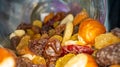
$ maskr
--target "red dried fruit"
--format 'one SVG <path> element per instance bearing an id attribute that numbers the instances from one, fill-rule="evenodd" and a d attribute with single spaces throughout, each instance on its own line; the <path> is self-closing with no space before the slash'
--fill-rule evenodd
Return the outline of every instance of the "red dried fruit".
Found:
<path id="1" fill-rule="evenodd" d="M 63 46 L 62 48 L 62 52 L 63 50 L 62 55 L 64 55 L 70 53 L 78 54 L 81 53 L 86 53 L 91 55 L 93 52 L 94 51 L 91 47 L 87 46 L 74 45 L 69 45 L 67 46 Z"/>

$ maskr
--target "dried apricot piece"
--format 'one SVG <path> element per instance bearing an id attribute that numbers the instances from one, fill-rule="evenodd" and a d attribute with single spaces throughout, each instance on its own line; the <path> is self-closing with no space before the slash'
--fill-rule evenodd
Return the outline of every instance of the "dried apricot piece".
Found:
<path id="1" fill-rule="evenodd" d="M 89 16 L 86 10 L 84 8 L 81 12 L 76 15 L 74 21 L 73 19 L 73 24 L 74 26 L 77 25 L 83 20 L 89 17 Z"/>
<path id="2" fill-rule="evenodd" d="M 80 24 L 79 28 L 78 35 L 78 36 L 82 38 L 86 43 L 90 44 L 94 44 L 95 40 L 95 37 L 106 32 L 105 26 L 101 23 L 98 21 L 91 18 L 89 18 L 85 20 Z"/>
<path id="3" fill-rule="evenodd" d="M 75 54 L 74 54 L 68 53 L 70 54 L 65 55 L 57 60 L 56 62 L 56 66 L 54 67 L 64 67 L 64 66 L 71 58 L 75 56 Z"/>
<path id="4" fill-rule="evenodd" d="M 44 19 L 44 23 L 46 23 L 54 17 L 54 13 L 52 11 L 50 14 L 49 12 L 49 16 L 48 14 Z"/>

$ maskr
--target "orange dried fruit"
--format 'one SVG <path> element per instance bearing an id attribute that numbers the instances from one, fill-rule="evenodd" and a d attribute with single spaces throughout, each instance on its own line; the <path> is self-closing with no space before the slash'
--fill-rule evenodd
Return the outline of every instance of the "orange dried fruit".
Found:
<path id="1" fill-rule="evenodd" d="M 89 17 L 89 16 L 86 10 L 84 8 L 82 11 L 75 16 L 73 23 L 74 26 L 79 24 L 80 22 Z"/>
<path id="2" fill-rule="evenodd" d="M 72 53 L 65 55 L 57 60 L 56 62 L 56 66 L 54 67 L 64 67 L 64 66 L 71 58 L 75 56 L 75 54 L 70 54 Z"/>
<path id="3" fill-rule="evenodd" d="M 13 51 L 6 48 L 1 48 L 0 46 L 0 67 L 16 67 L 16 59 L 17 57 Z"/>
<path id="4" fill-rule="evenodd" d="M 54 17 L 54 13 L 52 11 L 50 14 L 49 12 L 49 16 L 48 14 L 44 19 L 44 23 L 46 23 Z"/>
<path id="5" fill-rule="evenodd" d="M 105 26 L 103 24 L 98 21 L 91 18 L 84 20 L 80 25 L 79 27 L 78 36 L 82 38 L 86 43 L 90 44 L 94 44 L 95 41 L 95 37 L 106 32 Z"/>

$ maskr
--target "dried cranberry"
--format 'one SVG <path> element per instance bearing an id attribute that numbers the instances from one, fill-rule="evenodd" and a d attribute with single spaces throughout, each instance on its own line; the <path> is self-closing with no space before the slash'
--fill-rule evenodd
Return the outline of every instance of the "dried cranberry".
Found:
<path id="1" fill-rule="evenodd" d="M 69 45 L 67 46 L 63 46 L 62 49 L 62 56 L 66 54 L 71 53 L 77 54 L 82 53 L 92 54 L 93 53 L 93 49 L 87 46 L 74 45 Z"/>

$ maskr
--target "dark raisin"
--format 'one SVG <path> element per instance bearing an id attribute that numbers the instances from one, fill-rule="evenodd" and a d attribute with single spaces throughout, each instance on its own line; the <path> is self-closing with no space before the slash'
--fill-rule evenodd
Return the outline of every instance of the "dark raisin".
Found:
<path id="1" fill-rule="evenodd" d="M 13 36 L 10 40 L 11 44 L 12 45 L 15 50 L 16 48 L 17 47 L 19 43 L 21 38 L 17 36 L 14 37 Z"/>
<path id="2" fill-rule="evenodd" d="M 109 46 L 103 48 L 97 51 L 96 56 L 96 60 L 99 65 L 104 67 L 105 66 L 113 65 L 116 64 L 120 64 L 120 48 L 119 50 L 120 46 L 120 43 L 115 43 L 117 44 L 112 44 Z"/>
<path id="3" fill-rule="evenodd" d="M 33 24 L 20 23 L 22 24 L 18 25 L 17 29 L 22 29 L 26 31 L 27 29 L 31 29 L 32 25 Z"/>

